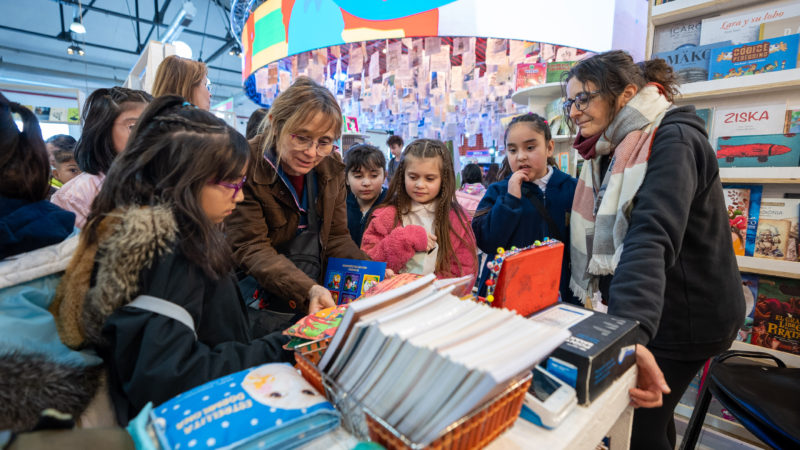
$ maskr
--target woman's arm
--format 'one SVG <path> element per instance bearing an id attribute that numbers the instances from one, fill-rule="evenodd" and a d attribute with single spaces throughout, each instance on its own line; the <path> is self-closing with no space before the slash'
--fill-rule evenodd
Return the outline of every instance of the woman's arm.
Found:
<path id="1" fill-rule="evenodd" d="M 373 216 L 364 234 L 362 241 L 362 249 L 375 261 L 383 261 L 387 263 L 387 268 L 397 272 L 404 268 L 408 261 L 413 257 L 416 252 L 426 250 L 428 241 L 427 231 L 422 226 L 414 225 L 393 227 L 395 211 L 393 207 L 384 207 L 373 212 Z"/>

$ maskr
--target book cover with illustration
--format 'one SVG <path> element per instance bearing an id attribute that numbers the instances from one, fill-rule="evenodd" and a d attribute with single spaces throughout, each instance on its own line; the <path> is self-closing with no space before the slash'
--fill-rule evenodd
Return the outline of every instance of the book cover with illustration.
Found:
<path id="1" fill-rule="evenodd" d="M 800 15 L 790 17 L 761 24 L 759 28 L 759 35 L 758 39 L 765 39 L 790 35 L 800 33 Z"/>
<path id="2" fill-rule="evenodd" d="M 148 442 L 156 439 L 161 448 L 257 448 L 286 448 L 303 444 L 339 426 L 339 415 L 332 405 L 305 380 L 291 365 L 284 363 L 271 363 L 244 370 L 201 385 L 177 396 L 150 410 L 148 425 L 138 429 L 134 423 L 130 428 L 135 437 Z"/>
<path id="3" fill-rule="evenodd" d="M 785 0 L 774 2 L 763 1 L 757 3 L 755 7 L 744 9 L 734 9 L 729 13 L 703 19 L 701 26 L 700 45 L 729 40 L 736 44 L 742 44 L 758 40 L 761 25 L 771 22 L 800 15 L 800 3 L 795 0 Z"/>
<path id="4" fill-rule="evenodd" d="M 696 110 L 696 114 L 704 121 L 705 125 L 705 129 L 709 138 L 711 135 L 711 131 L 713 114 L 714 108 L 704 108 Z"/>
<path id="5" fill-rule="evenodd" d="M 701 18 L 693 18 L 687 20 L 676 22 L 655 27 L 653 35 L 653 53 L 670 52 L 685 47 L 693 47 L 699 45 L 701 32 Z"/>
<path id="6" fill-rule="evenodd" d="M 727 136 L 719 137 L 717 141 L 717 149 L 716 153 L 719 167 L 797 167 L 800 162 L 800 134 L 790 133 L 786 134 L 775 134 L 740 136 Z"/>
<path id="7" fill-rule="evenodd" d="M 800 231 L 798 227 L 798 216 L 800 209 L 800 199 L 778 198 L 762 198 L 755 250 L 755 257 L 793 261 L 798 261 L 798 235 Z"/>
<path id="8" fill-rule="evenodd" d="M 745 300 L 745 320 L 735 339 L 746 343 L 750 343 L 753 323 L 753 317 L 756 299 L 758 295 L 758 289 L 759 275 L 751 274 L 742 273 L 741 275 L 743 292 Z"/>
<path id="9" fill-rule="evenodd" d="M 798 47 L 800 36 L 798 34 L 768 39 L 741 44 L 719 47 L 711 50 L 710 61 L 708 71 L 708 79 L 711 80 L 757 74 L 796 68 L 798 60 Z"/>
<path id="10" fill-rule="evenodd" d="M 516 90 L 522 89 L 537 85 L 544 84 L 546 79 L 547 65 L 546 63 L 524 63 L 516 65 L 516 82 L 515 84 Z"/>
<path id="11" fill-rule="evenodd" d="M 747 224 L 750 201 L 750 188 L 723 188 L 723 190 L 732 238 L 734 253 L 740 256 L 744 256 L 747 231 Z"/>
<path id="12" fill-rule="evenodd" d="M 324 285 L 331 293 L 338 305 L 346 304 L 359 297 L 365 292 L 384 278 L 387 264 L 380 262 L 335 258 L 328 258 L 328 263 Z"/>
<path id="13" fill-rule="evenodd" d="M 308 340 L 316 340 L 331 337 L 335 331 L 346 311 L 348 304 L 344 304 L 339 306 L 326 308 L 316 313 L 307 315 L 292 326 L 284 331 L 283 334 L 296 338 Z"/>
<path id="14" fill-rule="evenodd" d="M 784 278 L 759 277 L 758 294 L 753 315 L 753 325 L 751 337 L 751 344 L 782 351 L 800 354 L 800 280 Z"/>
<path id="15" fill-rule="evenodd" d="M 800 109 L 796 109 L 794 110 L 787 110 L 786 113 L 784 129 L 784 133 L 800 133 Z"/>
<path id="16" fill-rule="evenodd" d="M 546 83 L 557 82 L 561 82 L 561 79 L 564 73 L 568 72 L 578 61 L 559 61 L 547 63 L 546 68 Z"/>
<path id="17" fill-rule="evenodd" d="M 731 41 L 726 41 L 700 46 L 684 46 L 671 51 L 655 53 L 653 57 L 664 59 L 667 63 L 671 65 L 680 83 L 688 83 L 708 80 L 709 73 L 709 66 L 711 53 L 713 49 L 730 46 Z"/>
<path id="18" fill-rule="evenodd" d="M 755 247 L 763 187 L 762 185 L 723 185 L 724 191 L 730 190 L 747 191 L 749 205 L 746 212 L 746 227 L 744 243 L 744 256 L 754 256 Z M 726 194 L 726 207 L 729 201 L 727 191 Z M 729 211 L 729 218 L 731 217 L 730 208 Z"/>

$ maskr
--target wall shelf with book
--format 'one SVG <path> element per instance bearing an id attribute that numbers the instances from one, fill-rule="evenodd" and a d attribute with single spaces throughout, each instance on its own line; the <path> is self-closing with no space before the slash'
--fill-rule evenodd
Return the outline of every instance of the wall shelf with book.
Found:
<path id="1" fill-rule="evenodd" d="M 530 107 L 533 104 L 540 106 L 543 108 L 545 104 L 556 98 L 561 96 L 561 83 L 557 82 L 551 82 L 521 89 L 515 92 L 512 96 L 512 101 L 518 104 L 528 106 Z"/>
<path id="2" fill-rule="evenodd" d="M 737 256 L 737 261 L 740 271 L 750 273 L 796 279 L 800 279 L 800 262 L 787 261 L 783 260 L 777 260 L 744 256 Z"/>
<path id="3" fill-rule="evenodd" d="M 557 143 L 573 142 L 576 136 L 572 135 L 554 135 L 556 136 L 552 136 L 552 140 Z"/>
<path id="4" fill-rule="evenodd" d="M 651 20 L 654 25 L 659 25 L 678 21 L 690 18 L 718 13 L 726 10 L 743 7 L 758 3 L 763 0 L 678 0 L 670 2 L 652 6 L 651 13 Z"/>
<path id="5" fill-rule="evenodd" d="M 800 88 L 800 68 L 747 76 L 697 82 L 680 85 L 680 95 L 675 101 L 679 103 L 702 100 L 708 100 L 736 95 L 757 95 L 770 92 L 781 91 L 792 88 Z"/>
<path id="6" fill-rule="evenodd" d="M 720 168 L 720 176 L 722 183 L 768 184 L 800 184 L 800 167 L 765 167 L 761 168 L 741 167 L 736 167 L 732 168 Z"/>

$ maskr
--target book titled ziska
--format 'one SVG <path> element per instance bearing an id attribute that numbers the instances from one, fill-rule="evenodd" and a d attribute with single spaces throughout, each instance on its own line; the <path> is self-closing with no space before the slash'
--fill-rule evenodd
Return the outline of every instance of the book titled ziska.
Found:
<path id="1" fill-rule="evenodd" d="M 569 385 L 575 388 L 579 405 L 587 405 L 596 399 L 635 363 L 635 353 L 637 321 L 623 318 L 566 304 L 560 303 L 532 316 L 530 320 L 559 327 L 569 327 L 571 336 L 552 352 L 547 361 L 547 370 Z"/>

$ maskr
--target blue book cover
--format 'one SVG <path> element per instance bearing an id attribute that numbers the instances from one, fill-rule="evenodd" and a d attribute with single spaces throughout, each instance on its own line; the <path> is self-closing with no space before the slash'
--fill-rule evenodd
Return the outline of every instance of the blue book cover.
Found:
<path id="1" fill-rule="evenodd" d="M 671 65 L 681 83 L 704 81 L 708 79 L 708 73 L 711 51 L 716 48 L 726 47 L 731 45 L 731 41 L 726 41 L 700 46 L 684 46 L 672 51 L 656 53 L 655 58 L 661 58 Z"/>
<path id="2" fill-rule="evenodd" d="M 761 201 L 763 189 L 763 185 L 726 185 L 722 188 L 744 189 L 748 189 L 750 192 L 746 232 L 745 243 L 745 256 L 754 256 L 756 236 L 761 205 Z"/>
<path id="3" fill-rule="evenodd" d="M 331 293 L 335 302 L 339 305 L 350 303 L 372 287 L 384 279 L 386 268 L 386 262 L 379 262 L 338 258 L 328 258 L 327 270 L 325 277 L 325 286 Z"/>
<path id="4" fill-rule="evenodd" d="M 235 373 L 204 384 L 177 396 L 150 410 L 150 422 L 163 449 L 218 448 L 261 448 L 286 448 L 307 442 L 337 427 L 339 423 L 339 416 L 332 405 L 307 382 L 291 365 L 284 363 L 273 363 L 259 366 Z"/>
<path id="5" fill-rule="evenodd" d="M 797 167 L 800 163 L 800 134 L 790 133 L 786 134 L 773 134 L 738 136 L 725 136 L 718 138 L 716 153 L 719 167 Z"/>
<path id="6" fill-rule="evenodd" d="M 800 43 L 800 34 L 779 37 L 712 49 L 708 73 L 708 80 L 735 77 L 796 68 L 798 60 L 798 47 Z"/>

